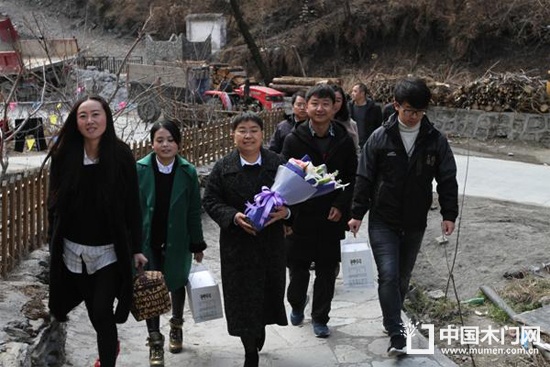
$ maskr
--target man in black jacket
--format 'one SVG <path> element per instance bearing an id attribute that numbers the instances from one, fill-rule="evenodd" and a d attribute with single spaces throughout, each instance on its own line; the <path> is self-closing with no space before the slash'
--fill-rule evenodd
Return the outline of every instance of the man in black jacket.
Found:
<path id="1" fill-rule="evenodd" d="M 389 355 L 401 355 L 406 353 L 406 337 L 401 315 L 403 301 L 408 289 L 411 275 L 422 241 L 427 223 L 427 215 L 432 203 L 432 182 L 435 177 L 442 218 L 442 231 L 447 236 L 453 232 L 458 212 L 458 187 L 456 179 L 456 165 L 454 157 L 446 138 L 430 123 L 425 113 L 431 98 L 431 92 L 422 79 L 408 78 L 397 82 L 394 92 L 394 106 L 396 111 L 384 125 L 375 131 L 364 147 L 359 161 L 352 207 L 352 218 L 348 223 L 351 231 L 356 235 L 365 214 L 369 211 L 368 229 L 371 246 L 378 270 L 378 287 L 379 299 L 383 314 L 383 325 L 390 337 Z"/>
<path id="2" fill-rule="evenodd" d="M 294 93 L 291 99 L 293 114 L 286 116 L 285 120 L 278 123 L 269 143 L 269 150 L 273 151 L 277 153 L 281 153 L 283 147 L 283 143 L 285 138 L 295 126 L 306 120 L 308 116 L 307 115 L 305 95 L 304 91 L 299 91 Z"/>
<path id="3" fill-rule="evenodd" d="M 288 251 L 289 284 L 287 291 L 287 298 L 292 308 L 290 320 L 293 325 L 300 325 L 304 319 L 304 310 L 308 300 L 307 293 L 309 283 L 311 262 L 315 262 L 315 278 L 313 290 L 313 300 L 311 313 L 314 335 L 324 338 L 331 334 L 327 325 L 335 286 L 336 270 L 340 260 L 340 240 L 344 238 L 350 216 L 351 202 L 357 166 L 357 154 L 352 139 L 343 125 L 332 121 L 334 113 L 335 94 L 332 88 L 324 83 L 313 87 L 306 93 L 307 109 L 309 119 L 295 127 L 285 139 L 282 154 L 286 159 L 293 158 L 301 159 L 307 153 L 314 165 L 326 164 L 329 173 L 338 170 L 338 178 L 344 183 L 350 183 L 344 190 L 338 190 L 312 199 L 292 207 L 292 233 L 287 237 Z"/>
<path id="4" fill-rule="evenodd" d="M 382 122 L 382 112 L 380 107 L 371 99 L 367 97 L 368 91 L 367 86 L 363 83 L 359 83 L 353 86 L 351 94 L 352 99 L 349 103 L 348 108 L 350 112 L 350 117 L 357 123 L 359 139 L 359 147 L 362 149 L 365 143 L 374 130 L 380 126 Z"/>

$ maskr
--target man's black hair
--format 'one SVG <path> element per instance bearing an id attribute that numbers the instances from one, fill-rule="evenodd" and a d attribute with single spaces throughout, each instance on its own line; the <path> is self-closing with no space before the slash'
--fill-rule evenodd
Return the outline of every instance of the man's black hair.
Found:
<path id="1" fill-rule="evenodd" d="M 403 79 L 397 82 L 394 89 L 394 100 L 401 105 L 406 102 L 416 109 L 426 109 L 430 103 L 431 97 L 431 92 L 423 79 L 410 77 Z"/>
<path id="2" fill-rule="evenodd" d="M 295 102 L 298 97 L 301 97 L 305 99 L 305 92 L 303 91 L 298 91 L 294 93 L 291 98 L 291 103 L 293 106 Z"/>
<path id="3" fill-rule="evenodd" d="M 316 96 L 314 97 L 321 98 L 330 98 L 334 104 L 335 102 L 335 95 L 334 91 L 330 85 L 326 84 L 318 84 L 310 88 L 306 94 L 306 101 L 309 101 L 311 97 Z"/>

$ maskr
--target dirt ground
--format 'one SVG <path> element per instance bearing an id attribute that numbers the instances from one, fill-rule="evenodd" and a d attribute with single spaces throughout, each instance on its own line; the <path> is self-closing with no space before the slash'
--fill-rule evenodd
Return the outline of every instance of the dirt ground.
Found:
<path id="1" fill-rule="evenodd" d="M 430 211 L 428 228 L 425 237 L 425 244 L 422 249 L 414 273 L 415 279 L 430 289 L 444 289 L 448 276 L 446 256 L 451 262 L 456 247 L 458 251 L 454 273 L 459 295 L 464 299 L 474 297 L 482 285 L 490 285 L 496 288 L 503 286 L 507 280 L 503 277 L 504 272 L 550 263 L 550 208 L 519 204 L 474 197 L 459 197 L 460 216 L 455 233 L 449 239 L 449 243 L 445 246 L 438 245 L 434 238 L 441 235 L 439 231 L 440 214 L 438 209 Z M 539 164 L 550 164 L 550 150 L 532 143 L 503 141 L 478 141 L 470 140 L 451 140 L 454 152 L 460 154 L 466 154 L 469 145 L 470 154 L 480 156 Z"/>
<path id="2" fill-rule="evenodd" d="M 413 272 L 413 281 L 418 287 L 427 291 L 440 290 L 444 292 L 448 290 L 449 299 L 456 300 L 452 283 L 448 287 L 449 270 L 456 252 L 456 261 L 453 272 L 457 293 L 461 301 L 469 299 L 480 295 L 480 285 L 490 286 L 498 292 L 512 281 L 502 276 L 507 272 L 511 272 L 541 267 L 542 263 L 550 263 L 550 208 L 526 205 L 473 197 L 459 197 L 460 215 L 455 233 L 449 238 L 449 243 L 443 246 L 436 241 L 436 237 L 442 235 L 439 231 L 441 218 L 438 209 L 430 211 L 428 227 L 423 245 Z M 465 154 L 469 152 L 473 155 L 538 164 L 550 164 L 550 150 L 532 143 L 503 141 L 450 140 L 456 154 Z M 536 360 L 529 356 L 477 355 L 475 359 L 476 366 L 543 366 L 545 362 L 540 357 Z M 480 307 L 476 314 L 473 308 L 464 307 L 465 326 L 483 326 L 492 325 L 498 328 L 498 323 L 484 314 L 488 307 Z M 454 361 L 467 366 L 472 366 L 472 362 L 466 357 Z M 448 325 L 448 321 L 440 320 L 442 325 Z"/>

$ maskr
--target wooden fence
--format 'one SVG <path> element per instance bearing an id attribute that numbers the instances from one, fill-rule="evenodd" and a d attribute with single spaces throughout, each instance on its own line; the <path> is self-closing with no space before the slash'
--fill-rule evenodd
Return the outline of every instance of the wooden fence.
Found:
<path id="1" fill-rule="evenodd" d="M 85 69 L 89 66 L 93 66 L 100 70 L 107 70 L 111 73 L 116 74 L 119 70 L 123 62 L 128 63 L 143 64 L 143 57 L 139 56 L 135 56 L 129 57 L 126 61 L 124 58 L 120 58 L 109 56 L 83 56 L 78 59 L 78 66 L 83 69 Z M 126 66 L 122 72 L 125 74 Z"/>
<path id="2" fill-rule="evenodd" d="M 0 255 L 0 277 L 5 278 L 27 254 L 43 245 L 46 241 L 47 229 L 47 187 L 49 175 L 49 171 L 46 167 L 41 173 L 38 169 L 13 176 L 2 182 L 0 203 L 2 214 L 0 233 L 1 242 Z M 230 119 L 224 119 L 200 128 L 187 128 L 182 131 L 182 146 L 181 154 L 188 160 L 196 166 L 203 166 L 213 163 L 231 151 L 234 146 L 230 134 Z M 283 119 L 283 112 L 264 112 L 260 114 L 264 121 L 264 142 L 267 144 L 278 122 Z M 151 151 L 150 142 L 134 142 L 131 146 L 137 160 Z"/>

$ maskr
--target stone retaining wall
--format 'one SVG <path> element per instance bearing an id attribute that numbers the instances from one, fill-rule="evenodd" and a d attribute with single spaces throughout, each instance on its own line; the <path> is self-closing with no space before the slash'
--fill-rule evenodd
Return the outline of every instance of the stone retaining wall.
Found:
<path id="1" fill-rule="evenodd" d="M 0 280 L 0 367 L 51 367 L 63 365 L 65 358 L 66 325 L 51 320 L 47 310 L 48 286 L 47 286 L 49 255 L 48 248 L 44 247 L 33 252 L 5 279 Z"/>
<path id="2" fill-rule="evenodd" d="M 441 131 L 451 136 L 471 137 L 476 139 L 483 140 L 502 138 L 512 140 L 534 141 L 540 143 L 545 147 L 550 148 L 550 114 L 532 114 L 505 112 L 488 112 L 477 110 L 472 110 L 456 109 L 441 107 L 430 107 L 427 115 L 431 122 Z"/>

